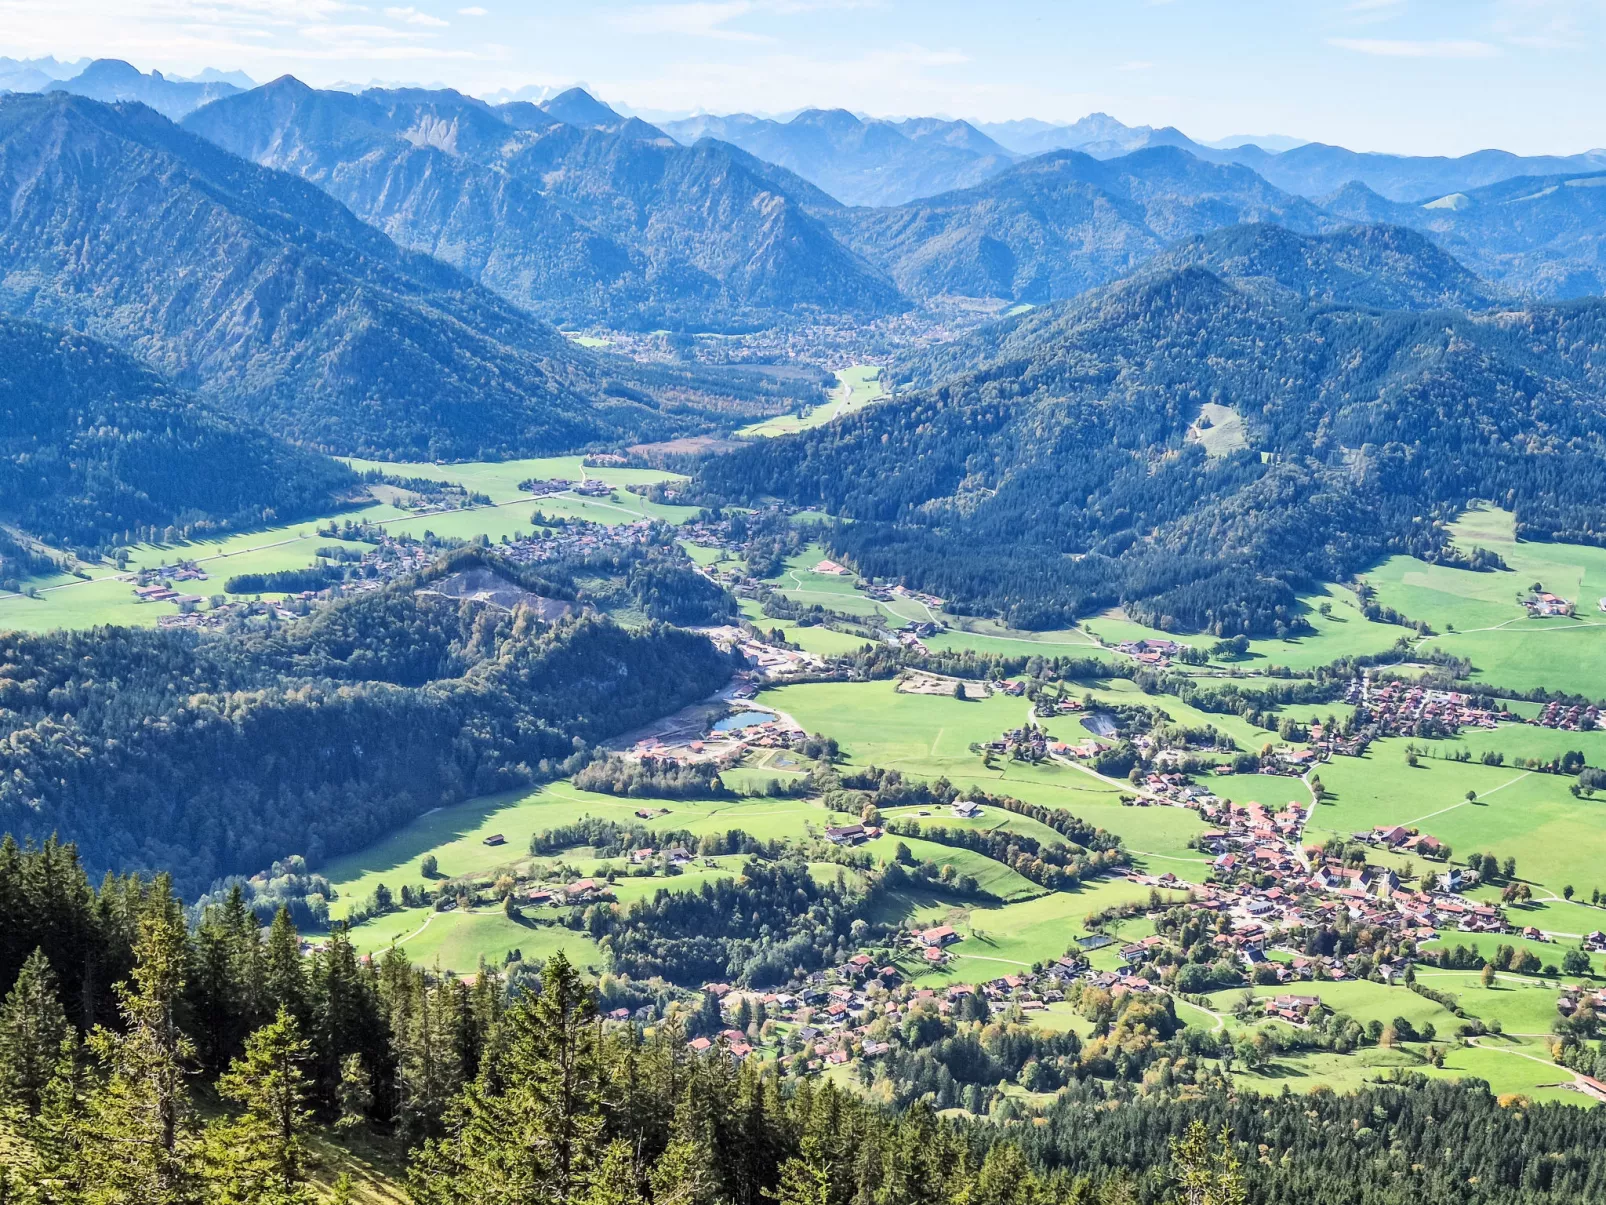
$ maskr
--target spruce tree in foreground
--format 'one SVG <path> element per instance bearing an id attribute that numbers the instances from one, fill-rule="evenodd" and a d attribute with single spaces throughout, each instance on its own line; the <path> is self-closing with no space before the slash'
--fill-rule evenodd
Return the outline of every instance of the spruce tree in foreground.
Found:
<path id="1" fill-rule="evenodd" d="M 103 1069 L 102 1083 L 88 1093 L 83 1127 L 84 1199 L 97 1205 L 187 1205 L 202 1199 L 198 1175 L 198 1131 L 185 1084 L 195 1067 L 195 1045 L 180 1027 L 177 1013 L 185 982 L 187 936 L 182 912 L 164 880 L 158 880 L 147 913 L 140 922 L 131 982 L 117 985 L 123 1033 L 97 1026 L 87 1043 Z"/>
<path id="2" fill-rule="evenodd" d="M 68 1033 L 67 1019 L 58 997 L 56 977 L 41 948 L 36 948 L 23 964 L 16 981 L 0 1009 L 0 1102 L 21 1107 L 31 1116 L 39 1114 L 44 1090 L 55 1070 L 61 1046 Z"/>
<path id="3" fill-rule="evenodd" d="M 211 1161 L 217 1169 L 219 1205 L 302 1205 L 314 1199 L 305 1181 L 302 1142 L 311 1120 L 308 1081 L 304 1070 L 311 1052 L 293 1015 L 282 1005 L 274 1020 L 248 1037 L 243 1054 L 218 1081 L 219 1096 L 243 1109 L 239 1117 L 215 1123 L 208 1132 Z"/>
<path id="4" fill-rule="evenodd" d="M 577 1205 L 589 1197 L 603 1124 L 596 1007 L 590 990 L 560 951 L 550 959 L 543 970 L 539 995 L 525 995 L 505 1015 L 503 1045 L 475 1082 L 466 1086 L 447 1117 L 448 1137 L 424 1144 L 413 1170 L 415 1197 L 423 1205 L 516 1205 L 538 1200 L 545 1205 Z"/>

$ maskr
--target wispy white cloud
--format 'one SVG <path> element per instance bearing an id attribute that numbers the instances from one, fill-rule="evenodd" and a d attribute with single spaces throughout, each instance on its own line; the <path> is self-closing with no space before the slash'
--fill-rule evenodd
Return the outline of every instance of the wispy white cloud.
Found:
<path id="1" fill-rule="evenodd" d="M 450 22 L 410 6 L 408 7 L 389 7 L 384 10 L 386 16 L 405 23 L 414 25 L 437 28 L 447 27 Z"/>
<path id="2" fill-rule="evenodd" d="M 1476 59 L 1494 57 L 1500 53 L 1497 47 L 1485 41 L 1465 39 L 1413 40 L 1354 38 L 1331 38 L 1330 44 L 1339 48 L 1370 55 L 1394 58 L 1438 59 Z"/>
<path id="3" fill-rule="evenodd" d="M 775 37 L 746 30 L 729 28 L 731 23 L 752 13 L 756 7 L 750 0 L 693 0 L 693 2 L 652 4 L 629 9 L 610 18 L 612 24 L 626 32 L 648 34 L 668 34 L 727 41 L 758 42 L 774 42 Z"/>
<path id="4" fill-rule="evenodd" d="M 1599 50 L 1606 30 L 1606 5 L 1597 0 L 1498 0 L 1492 28 L 1502 40 L 1514 46 L 1544 50 Z"/>
<path id="5" fill-rule="evenodd" d="M 458 15 L 473 17 L 483 17 L 488 15 L 488 10 L 482 7 L 476 6 L 460 8 L 457 11 Z"/>

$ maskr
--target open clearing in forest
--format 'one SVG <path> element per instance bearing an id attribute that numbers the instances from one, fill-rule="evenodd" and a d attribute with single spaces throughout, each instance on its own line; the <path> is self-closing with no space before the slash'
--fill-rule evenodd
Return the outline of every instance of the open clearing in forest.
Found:
<path id="1" fill-rule="evenodd" d="M 879 366 L 859 364 L 837 372 L 837 383 L 829 392 L 829 400 L 801 417 L 795 414 L 779 415 L 750 425 L 738 433 L 744 436 L 769 437 L 790 434 L 824 425 L 864 407 L 887 396 L 883 380 L 883 371 Z"/>

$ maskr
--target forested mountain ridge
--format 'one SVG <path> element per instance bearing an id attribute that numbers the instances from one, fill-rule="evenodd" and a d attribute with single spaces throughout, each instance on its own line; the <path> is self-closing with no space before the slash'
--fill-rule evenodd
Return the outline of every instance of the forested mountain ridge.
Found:
<path id="1" fill-rule="evenodd" d="M 1296 590 L 1354 573 L 1390 549 L 1441 555 L 1442 541 L 1432 524 L 1475 497 L 1496 497 L 1515 510 L 1525 535 L 1598 542 L 1606 530 L 1606 366 L 1595 349 L 1606 344 L 1606 302 L 1573 303 L 1485 315 L 1387 313 L 1259 298 L 1198 267 L 1145 275 L 926 352 L 904 371 L 917 380 L 945 382 L 802 434 L 772 441 L 705 463 L 698 480 L 710 498 L 780 497 L 857 520 L 837 530 L 833 545 L 865 574 L 896 579 L 1029 627 L 1057 626 L 1096 607 L 1119 603 L 1154 624 L 1234 635 L 1289 627 Z M 1192 427 L 1207 401 L 1233 407 L 1246 423 L 1246 446 L 1206 453 Z"/>
<path id="2" fill-rule="evenodd" d="M 1223 228 L 1176 243 L 1143 267 L 1144 272 L 1162 272 L 1190 266 L 1203 267 L 1247 289 L 1295 301 L 1400 310 L 1485 309 L 1507 299 L 1423 235 L 1407 228 L 1368 224 L 1347 227 L 1330 234 L 1307 236 L 1267 222 Z"/>
<path id="3" fill-rule="evenodd" d="M 688 148 L 629 129 L 559 122 L 543 109 L 520 104 L 494 108 L 451 91 L 370 91 L 358 96 L 313 90 L 288 77 L 191 114 L 184 126 L 248 160 L 302 175 L 405 246 L 440 257 L 520 305 L 565 321 L 609 321 L 623 327 L 742 325 L 793 312 L 880 313 L 904 304 L 885 277 L 845 247 L 813 215 L 837 202 L 792 174 L 711 139 Z"/>
<path id="4" fill-rule="evenodd" d="M 1210 165 L 1174 149 L 1156 148 L 1107 162 L 1075 151 L 1056 152 L 1025 161 L 978 186 L 886 209 L 846 211 L 830 218 L 850 244 L 880 266 L 910 295 L 923 298 L 949 294 L 1042 303 L 1070 297 L 1123 275 L 1176 240 L 1242 222 L 1271 221 L 1308 233 L 1340 226 L 1308 201 L 1280 192 L 1243 167 Z"/>
<path id="5" fill-rule="evenodd" d="M 165 375 L 234 413 L 300 442 L 333 451 L 416 459 L 544 453 L 627 436 L 654 437 L 709 429 L 720 406 L 741 410 L 758 389 L 674 372 L 601 361 L 437 260 L 403 250 L 319 190 L 289 175 L 260 168 L 180 129 L 147 108 L 54 95 L 0 97 L 0 310 L 77 329 L 132 351 Z"/>
<path id="6" fill-rule="evenodd" d="M 709 695 L 729 678 L 735 663 L 702 636 L 656 624 L 633 632 L 595 615 L 546 624 L 524 609 L 512 614 L 426 592 L 407 579 L 394 587 L 327 607 L 311 619 L 279 629 L 211 636 L 114 628 L 45 635 L 0 633 L 0 829 L 42 840 L 55 831 L 74 836 L 94 869 L 166 871 L 195 891 L 224 874 L 252 872 L 294 851 L 316 860 L 370 843 L 434 806 L 539 780 L 587 746 Z"/>
<path id="7" fill-rule="evenodd" d="M 341 492 L 357 485 L 356 475 L 338 462 L 288 444 L 177 389 L 126 354 L 84 336 L 22 320 L 0 317 L 0 516 L 54 546 L 99 547 L 115 541 L 131 542 L 130 531 L 173 526 L 195 533 L 328 512 Z"/>

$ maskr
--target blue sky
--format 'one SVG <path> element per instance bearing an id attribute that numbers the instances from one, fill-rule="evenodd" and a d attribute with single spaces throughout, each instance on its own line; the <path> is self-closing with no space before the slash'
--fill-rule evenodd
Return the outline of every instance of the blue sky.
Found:
<path id="1" fill-rule="evenodd" d="M 584 81 L 600 96 L 644 109 L 782 112 L 817 104 L 887 115 L 940 114 L 992 120 L 1027 117 L 1067 121 L 1101 109 L 1131 124 L 1175 125 L 1197 138 L 1282 132 L 1371 150 L 1454 154 L 1492 145 L 1524 152 L 1571 152 L 1606 144 L 1606 0 L 1068 0 L 1009 3 L 939 0 L 713 0 L 636 3 L 619 0 L 413 0 L 406 4 L 283 0 L 0 0 L 0 55 L 115 56 L 174 73 L 240 68 L 263 81 L 288 71 L 314 84 L 370 79 L 442 82 L 470 93 Z"/>

